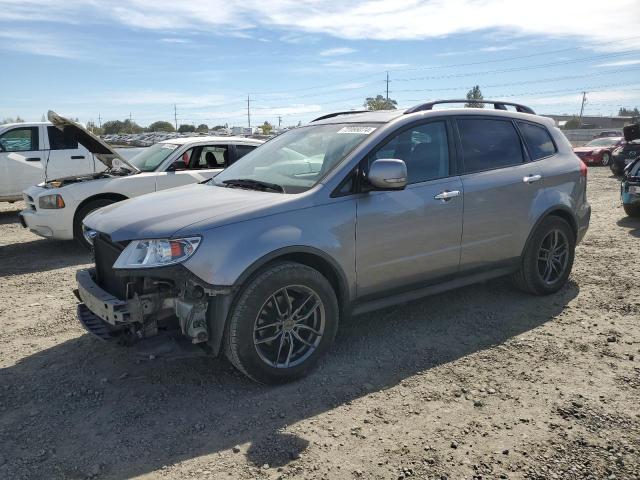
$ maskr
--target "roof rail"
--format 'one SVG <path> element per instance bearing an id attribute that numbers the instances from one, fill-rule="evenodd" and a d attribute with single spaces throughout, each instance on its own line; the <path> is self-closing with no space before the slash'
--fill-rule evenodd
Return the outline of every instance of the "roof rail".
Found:
<path id="1" fill-rule="evenodd" d="M 470 102 L 474 103 L 493 104 L 495 110 L 507 110 L 506 106 L 514 106 L 517 112 L 535 114 L 534 110 L 529 107 L 520 104 L 509 102 L 488 100 L 452 99 L 450 100 L 438 100 L 425 103 L 414 106 L 405 111 L 405 114 L 408 114 L 428 110 L 432 110 L 434 105 L 452 103 L 466 103 Z"/>
<path id="2" fill-rule="evenodd" d="M 351 114 L 366 113 L 370 111 L 368 110 L 353 110 L 349 111 L 344 111 L 336 112 L 324 115 L 314 119 L 309 123 L 312 123 L 318 121 L 335 117 L 341 115 Z"/>

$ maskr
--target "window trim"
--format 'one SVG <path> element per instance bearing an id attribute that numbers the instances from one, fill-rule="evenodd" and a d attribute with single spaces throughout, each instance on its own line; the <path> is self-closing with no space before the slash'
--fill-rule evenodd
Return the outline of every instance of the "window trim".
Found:
<path id="1" fill-rule="evenodd" d="M 524 143 L 521 133 L 518 129 L 514 122 L 514 119 L 509 117 L 504 118 L 485 115 L 467 115 L 461 116 L 460 115 L 454 117 L 455 130 L 457 135 L 457 141 L 459 148 L 459 152 L 461 160 L 460 165 L 460 171 L 459 175 L 469 175 L 508 168 L 510 168 L 530 163 L 530 158 L 526 149 Z M 492 120 L 511 124 L 519 140 L 522 157 L 522 163 L 517 163 L 468 172 L 465 171 L 465 165 L 464 152 L 458 121 L 464 119 L 469 119 Z"/>
<path id="2" fill-rule="evenodd" d="M 6 131 L 1 134 L 0 138 L 5 136 L 7 134 L 16 130 L 31 130 L 32 134 L 32 138 L 31 147 L 34 147 L 35 142 L 35 148 L 31 148 L 27 150 L 12 150 L 10 151 L 6 150 L 0 153 L 15 153 L 35 151 L 40 151 L 40 130 L 38 126 L 17 126 Z"/>
<path id="3" fill-rule="evenodd" d="M 558 154 L 559 150 L 557 145 L 553 136 L 546 126 L 538 123 L 525 120 L 515 120 L 514 122 L 517 130 L 520 136 L 526 152 L 527 152 L 528 162 L 537 162 L 541 160 L 547 159 L 554 156 Z M 549 136 L 554 147 L 554 153 L 541 157 L 537 159 L 533 159 L 529 150 L 524 133 L 521 131 L 519 123 L 523 123 L 544 129 Z"/>

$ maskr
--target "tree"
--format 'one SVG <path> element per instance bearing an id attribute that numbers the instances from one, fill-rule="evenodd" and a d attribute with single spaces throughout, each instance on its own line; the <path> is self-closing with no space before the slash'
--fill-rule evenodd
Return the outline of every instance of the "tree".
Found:
<path id="1" fill-rule="evenodd" d="M 86 129 L 95 135 L 102 135 L 103 133 L 103 129 L 96 126 L 95 122 L 91 121 L 88 121 L 86 125 Z"/>
<path id="2" fill-rule="evenodd" d="M 264 135 L 268 135 L 272 132 L 273 128 L 273 126 L 267 121 L 265 121 L 261 127 Z"/>
<path id="3" fill-rule="evenodd" d="M 141 133 L 145 130 L 135 122 L 132 121 L 128 119 L 125 119 L 123 123 L 123 132 L 121 133 Z"/>
<path id="4" fill-rule="evenodd" d="M 195 130 L 195 126 L 193 125 L 185 124 L 181 124 L 178 129 L 178 132 L 181 133 L 194 132 Z"/>
<path id="5" fill-rule="evenodd" d="M 208 125 L 204 124 L 200 124 L 196 129 L 196 132 L 203 132 L 205 133 L 209 131 L 209 129 Z"/>
<path id="6" fill-rule="evenodd" d="M 175 128 L 174 128 L 173 124 L 167 121 L 158 121 L 151 123 L 147 128 L 148 131 L 155 132 L 175 132 Z"/>
<path id="7" fill-rule="evenodd" d="M 633 109 L 628 109 L 622 106 L 619 110 L 618 116 L 640 116 L 640 112 L 638 108 L 636 107 Z"/>
<path id="8" fill-rule="evenodd" d="M 468 101 L 465 105 L 465 107 L 476 108 L 485 108 L 483 103 L 476 102 L 473 100 L 483 100 L 483 96 L 480 89 L 479 84 L 470 89 L 467 93 L 466 97 Z"/>
<path id="9" fill-rule="evenodd" d="M 377 95 L 375 98 L 371 97 L 367 97 L 363 106 L 368 110 L 393 110 L 397 108 L 397 101 L 390 99 L 388 99 L 381 95 Z"/>
<path id="10" fill-rule="evenodd" d="M 0 123 L 0 124 L 15 123 L 24 123 L 25 120 L 23 119 L 19 116 L 18 115 L 15 119 L 10 117 L 8 118 L 3 119 Z"/>
<path id="11" fill-rule="evenodd" d="M 118 120 L 113 120 L 103 123 L 103 130 L 104 134 L 117 134 L 123 132 L 124 132 L 123 127 L 124 126 L 123 122 L 122 122 Z"/>
<path id="12" fill-rule="evenodd" d="M 570 129 L 578 129 L 581 127 L 579 118 L 575 116 L 572 117 L 572 118 L 566 121 L 563 127 L 563 129 L 569 130 Z"/>

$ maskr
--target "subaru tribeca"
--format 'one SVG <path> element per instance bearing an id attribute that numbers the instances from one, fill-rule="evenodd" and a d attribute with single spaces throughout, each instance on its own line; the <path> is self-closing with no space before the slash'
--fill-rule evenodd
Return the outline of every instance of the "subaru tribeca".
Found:
<path id="1" fill-rule="evenodd" d="M 210 355 L 223 354 L 241 371 L 257 382 L 280 383 L 305 375 L 331 345 L 342 318 L 495 277 L 511 274 L 518 288 L 537 295 L 553 294 L 565 284 L 574 261 L 574 249 L 588 228 L 591 210 L 586 198 L 587 167 L 574 155 L 570 144 L 550 119 L 538 116 L 526 106 L 499 101 L 485 101 L 492 109 L 463 108 L 433 109 L 434 105 L 461 102 L 452 100 L 424 103 L 407 110 L 332 113 L 273 138 L 206 183 L 150 194 L 101 208 L 87 217 L 83 226 L 94 247 L 95 267 L 77 272 L 78 317 L 87 330 L 100 337 L 133 343 L 166 338 L 195 344 Z"/>

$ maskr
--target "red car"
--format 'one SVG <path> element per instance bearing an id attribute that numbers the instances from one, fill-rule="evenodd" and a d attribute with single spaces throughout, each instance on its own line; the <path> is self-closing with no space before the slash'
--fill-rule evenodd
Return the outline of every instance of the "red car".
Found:
<path id="1" fill-rule="evenodd" d="M 574 147 L 573 150 L 576 155 L 585 163 L 589 165 L 601 165 L 606 166 L 610 164 L 611 160 L 612 151 L 618 147 L 624 145 L 625 141 L 623 137 L 608 137 L 604 138 L 598 138 L 593 140 L 581 147 Z"/>

